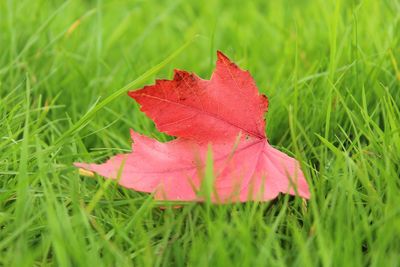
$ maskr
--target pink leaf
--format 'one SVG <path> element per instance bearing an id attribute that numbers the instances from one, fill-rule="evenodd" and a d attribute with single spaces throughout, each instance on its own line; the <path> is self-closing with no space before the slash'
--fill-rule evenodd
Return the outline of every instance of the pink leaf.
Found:
<path id="1" fill-rule="evenodd" d="M 218 54 L 217 67 L 210 80 L 203 80 L 193 74 L 183 71 L 175 71 L 174 80 L 158 80 L 155 85 L 147 86 L 140 90 L 128 92 L 141 105 L 141 109 L 156 123 L 157 128 L 161 131 L 179 137 L 173 141 L 162 143 L 131 131 L 133 141 L 132 152 L 115 156 L 103 164 L 76 163 L 75 166 L 91 171 L 112 179 L 117 179 L 122 186 L 138 191 L 152 193 L 160 200 L 185 201 L 203 201 L 204 197 L 201 192 L 201 187 L 204 177 L 205 165 L 207 152 L 210 147 L 213 157 L 213 189 L 211 200 L 219 203 L 254 200 L 263 201 L 273 199 L 280 193 L 288 193 L 306 198 L 310 196 L 307 183 L 297 161 L 269 145 L 265 133 L 264 113 L 267 111 L 268 101 L 264 95 L 260 95 L 250 74 L 240 69 L 219 51 Z"/>

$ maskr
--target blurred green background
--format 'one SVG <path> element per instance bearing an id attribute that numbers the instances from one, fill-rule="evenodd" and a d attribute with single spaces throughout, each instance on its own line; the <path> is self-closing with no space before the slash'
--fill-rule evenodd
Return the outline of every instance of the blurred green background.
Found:
<path id="1" fill-rule="evenodd" d="M 400 246 L 400 170 L 400 2 L 396 0 L 332 1 L 315 0 L 291 1 L 87 1 L 0 0 L 0 265 L 7 266 L 257 266 L 398 266 Z M 261 92 L 270 98 L 270 107 L 267 117 L 267 134 L 272 145 L 300 160 L 312 191 L 312 199 L 305 205 L 301 199 L 283 196 L 272 202 L 224 205 L 188 204 L 181 209 L 159 209 L 149 196 L 123 189 L 98 177 L 81 177 L 72 165 L 74 161 L 101 162 L 111 155 L 130 149 L 129 128 L 164 141 L 171 138 L 156 131 L 152 122 L 139 112 L 138 106 L 125 94 L 110 96 L 150 69 L 150 74 L 134 84 L 134 89 L 153 82 L 157 78 L 170 78 L 174 67 L 195 72 L 205 79 L 210 77 L 216 57 L 216 50 L 221 50 L 241 67 L 251 72 Z M 188 47 L 157 71 L 151 69 L 189 41 Z M 97 109 L 102 100 L 111 102 Z"/>

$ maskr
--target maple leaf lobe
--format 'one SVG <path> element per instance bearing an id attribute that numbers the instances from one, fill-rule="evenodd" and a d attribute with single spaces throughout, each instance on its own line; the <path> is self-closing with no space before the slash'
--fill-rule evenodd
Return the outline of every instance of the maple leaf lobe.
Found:
<path id="1" fill-rule="evenodd" d="M 237 136 L 240 131 L 260 139 L 266 138 L 264 114 L 267 110 L 268 100 L 266 96 L 259 93 L 254 81 L 249 72 L 242 70 L 225 56 L 221 52 L 217 52 L 217 59 L 216 68 L 210 80 L 205 80 L 192 73 L 181 70 L 175 70 L 173 80 L 157 80 L 154 85 L 146 86 L 141 89 L 128 92 L 129 96 L 136 100 L 141 106 L 141 110 L 154 121 L 157 128 L 161 131 L 173 136 L 194 139 L 198 141 L 214 141 L 228 137 Z"/>

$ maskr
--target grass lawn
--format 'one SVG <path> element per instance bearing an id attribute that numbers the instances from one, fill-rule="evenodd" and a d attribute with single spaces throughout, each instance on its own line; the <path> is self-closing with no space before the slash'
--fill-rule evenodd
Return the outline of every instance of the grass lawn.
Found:
<path id="1" fill-rule="evenodd" d="M 151 1 L 105 0 L 91 1 L 3 0 L 0 6 L 0 266 L 314 266 L 400 266 L 400 4 L 399 0 L 329 1 L 324 0 L 238 1 Z M 271 202 L 221 205 L 188 203 L 180 209 L 162 208 L 148 195 L 125 189 L 100 177 L 81 177 L 72 163 L 76 161 L 102 162 L 111 155 L 130 150 L 129 128 L 164 142 L 172 138 L 158 132 L 152 121 L 139 111 L 138 105 L 126 95 L 126 91 L 153 83 L 155 78 L 171 78 L 174 67 L 195 72 L 208 79 L 215 65 L 216 50 L 221 50 L 242 68 L 250 70 L 261 92 L 269 96 L 270 107 L 267 117 L 267 134 L 271 144 L 299 160 L 309 183 L 312 196 L 306 205 L 300 198 L 283 195 Z"/>

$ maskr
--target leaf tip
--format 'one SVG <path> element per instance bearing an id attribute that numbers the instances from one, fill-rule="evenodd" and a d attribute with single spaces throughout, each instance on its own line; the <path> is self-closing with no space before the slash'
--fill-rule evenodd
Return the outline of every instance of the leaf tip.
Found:
<path id="1" fill-rule="evenodd" d="M 231 62 L 231 60 L 224 54 L 219 50 L 217 50 L 217 55 L 218 61 L 227 61 Z"/>

